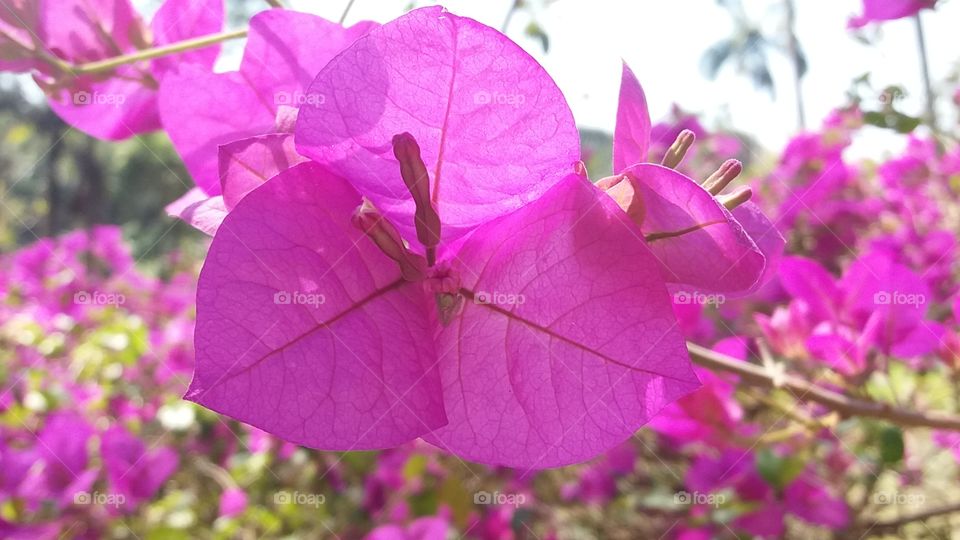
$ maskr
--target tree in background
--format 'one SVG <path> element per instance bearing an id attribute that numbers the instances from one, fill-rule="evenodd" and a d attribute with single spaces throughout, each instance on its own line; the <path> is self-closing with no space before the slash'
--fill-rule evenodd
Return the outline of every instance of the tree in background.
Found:
<path id="1" fill-rule="evenodd" d="M 768 91 L 773 98 L 776 92 L 775 83 L 771 74 L 768 51 L 772 50 L 784 54 L 793 66 L 798 126 L 802 131 L 805 127 L 805 114 L 802 93 L 802 79 L 807 70 L 807 61 L 795 32 L 796 9 L 793 0 L 782 0 L 783 15 L 785 30 L 769 33 L 764 30 L 761 24 L 748 16 L 740 0 L 716 0 L 729 14 L 733 23 L 733 31 L 730 36 L 719 41 L 705 51 L 702 58 L 702 68 L 709 78 L 714 79 L 725 66 L 732 64 L 739 75 L 747 76 L 757 89 Z"/>

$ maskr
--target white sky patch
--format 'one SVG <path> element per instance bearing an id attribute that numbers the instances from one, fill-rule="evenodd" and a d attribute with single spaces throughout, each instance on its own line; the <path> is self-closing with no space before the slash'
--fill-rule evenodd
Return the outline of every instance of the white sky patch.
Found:
<path id="1" fill-rule="evenodd" d="M 654 120 L 668 115 L 672 103 L 702 115 L 708 126 L 728 125 L 753 135 L 768 149 L 778 151 L 797 129 L 791 66 L 784 56 L 772 51 L 769 56 L 777 91 L 775 100 L 727 67 L 714 82 L 705 77 L 700 68 L 702 53 L 712 44 L 729 35 L 733 27 L 730 16 L 712 0 L 653 1 L 649 0 L 558 0 L 536 17 L 550 37 L 550 51 L 544 54 L 538 42 L 523 34 L 528 18 L 518 14 L 506 32 L 544 65 L 564 92 L 580 126 L 612 131 L 618 94 L 621 57 L 629 63 L 644 86 Z M 913 20 L 906 19 L 884 23 L 874 46 L 863 45 L 846 30 L 847 19 L 861 10 L 859 0 L 796 0 L 797 34 L 810 64 L 803 86 L 808 126 L 814 129 L 831 110 L 845 103 L 846 92 L 854 78 L 868 71 L 875 89 L 896 84 L 904 87 L 908 95 L 897 105 L 904 113 L 920 116 L 923 110 L 923 90 Z M 960 54 L 960 1 L 942 1 L 936 13 L 925 12 L 923 19 L 932 78 L 940 94 L 941 126 L 956 125 L 956 109 L 948 103 L 954 87 L 943 80 L 957 71 Z M 499 28 L 513 0 L 451 0 L 443 3 L 451 11 Z M 903 147 L 903 139 L 885 131 L 871 128 L 862 133 L 850 156 L 866 155 L 879 159 L 883 152 L 896 152 Z M 356 0 L 346 23 L 367 19 L 383 22 L 400 15 L 408 3 L 395 0 Z M 743 0 L 749 16 L 770 33 L 781 26 L 779 2 L 772 0 Z M 347 2 L 321 2 L 302 0 L 292 5 L 337 20 Z"/>
<path id="2" fill-rule="evenodd" d="M 557 0 L 536 16 L 550 38 L 550 52 L 544 53 L 538 41 L 523 34 L 530 17 L 520 13 L 513 18 L 507 34 L 543 64 L 565 94 L 580 126 L 612 132 L 618 95 L 621 57 L 628 62 L 644 86 L 654 121 L 667 116 L 673 103 L 701 115 L 708 127 L 728 126 L 752 135 L 767 149 L 778 152 L 797 128 L 791 66 L 783 55 L 770 51 L 770 63 L 777 91 L 775 100 L 727 66 L 713 82 L 701 72 L 701 56 L 708 47 L 731 34 L 733 25 L 729 15 L 712 0 Z M 896 20 L 866 31 L 878 35 L 873 46 L 860 43 L 845 29 L 848 17 L 861 11 L 859 0 L 796 0 L 797 33 L 810 65 L 803 86 L 808 126 L 815 129 L 831 110 L 845 103 L 845 94 L 854 78 L 868 71 L 875 89 L 901 84 L 908 92 L 897 108 L 910 115 L 922 116 L 924 97 L 913 19 Z M 940 128 L 958 125 L 957 110 L 950 100 L 957 85 L 944 80 L 960 71 L 960 0 L 941 0 L 936 13 L 925 12 L 923 19 L 932 79 L 939 98 Z M 500 29 L 513 0 L 449 0 L 443 4 L 454 12 Z M 852 158 L 866 156 L 876 159 L 903 149 L 903 138 L 883 129 L 864 129 L 847 155 Z M 350 24 L 365 19 L 385 22 L 403 14 L 410 3 L 403 0 L 355 0 L 346 22 Z M 743 0 L 748 15 L 770 33 L 780 28 L 782 18 L 778 0 Z M 289 6 L 337 21 L 348 1 L 286 0 Z M 216 66 L 218 71 L 235 69 L 239 61 L 239 43 L 233 42 Z M 139 8 L 156 8 L 149 0 L 135 0 Z M 26 75 L 20 77 L 24 87 L 33 86 Z M 42 99 L 38 92 L 30 92 L 30 98 Z"/>

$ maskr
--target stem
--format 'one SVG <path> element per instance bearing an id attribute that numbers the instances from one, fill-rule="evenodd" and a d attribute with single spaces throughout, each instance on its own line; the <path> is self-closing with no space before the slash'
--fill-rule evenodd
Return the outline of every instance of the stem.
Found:
<path id="1" fill-rule="evenodd" d="M 281 0 L 265 0 L 268 5 L 273 8 L 283 9 L 285 7 L 282 2 Z"/>
<path id="2" fill-rule="evenodd" d="M 857 416 L 881 419 L 905 427 L 924 427 L 960 431 L 960 417 L 938 411 L 920 412 L 901 408 L 878 402 L 852 398 L 824 388 L 792 375 L 775 375 L 759 366 L 727 356 L 688 342 L 687 347 L 693 362 L 712 370 L 730 372 L 739 375 L 745 383 L 765 388 L 776 388 L 781 387 L 791 391 L 797 399 L 818 403 L 845 416 Z"/>
<path id="3" fill-rule="evenodd" d="M 194 462 L 197 469 L 202 473 L 211 478 L 216 482 L 224 489 L 238 488 L 236 481 L 234 481 L 230 473 L 225 469 L 205 459 L 201 459 Z"/>
<path id="4" fill-rule="evenodd" d="M 244 29 L 203 36 L 157 47 L 141 50 L 136 52 L 78 65 L 70 65 L 64 70 L 74 76 L 108 71 L 124 65 L 205 47 L 224 41 L 246 37 L 248 29 Z"/>
<path id="5" fill-rule="evenodd" d="M 346 19 L 347 16 L 353 5 L 355 0 L 349 0 L 338 22 L 342 25 Z"/>
<path id="6" fill-rule="evenodd" d="M 960 502 L 954 504 L 917 513 L 908 515 L 888 521 L 880 521 L 868 522 L 863 526 L 870 532 L 874 532 L 878 533 L 894 531 L 909 523 L 926 520 L 935 517 L 946 515 L 951 513 L 960 512 Z"/>
<path id="7" fill-rule="evenodd" d="M 917 41 L 925 93 L 926 101 L 926 109 L 925 114 L 927 124 L 934 133 L 938 133 L 934 105 L 934 97 L 929 70 L 928 59 L 924 34 L 920 13 L 918 12 L 914 17 Z"/>
<path id="8" fill-rule="evenodd" d="M 794 80 L 798 121 L 798 126 L 801 131 L 805 130 L 806 126 L 806 119 L 804 103 L 802 93 L 802 79 L 803 75 L 801 67 L 800 47 L 795 28 L 796 26 L 796 16 L 794 0 L 784 0 L 787 14 L 788 50 L 789 55 L 794 68 Z"/>
<path id="9" fill-rule="evenodd" d="M 517 10 L 520 6 L 521 0 L 515 0 L 512 3 L 510 8 L 507 13 L 500 29 L 501 33 L 506 33 L 511 21 L 513 16 Z"/>
<path id="10" fill-rule="evenodd" d="M 0 36 L 6 40 L 23 49 L 32 51 L 33 54 L 47 63 L 54 66 L 61 71 L 67 71 L 71 69 L 72 65 L 40 48 L 42 44 L 35 43 L 31 45 L 25 44 L 17 39 L 12 35 L 0 28 Z"/>

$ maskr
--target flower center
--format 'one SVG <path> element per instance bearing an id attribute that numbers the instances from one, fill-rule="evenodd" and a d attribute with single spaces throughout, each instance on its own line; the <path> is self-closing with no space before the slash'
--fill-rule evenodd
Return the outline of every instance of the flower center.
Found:
<path id="1" fill-rule="evenodd" d="M 421 282 L 426 292 L 435 296 L 439 319 L 445 326 L 463 310 L 464 298 L 460 291 L 460 281 L 447 265 L 436 261 L 436 249 L 441 237 L 441 221 L 430 195 L 430 185 L 428 172 L 420 154 L 420 148 L 411 134 L 405 132 L 392 137 L 393 150 L 400 166 L 400 174 L 416 205 L 414 217 L 417 239 L 424 247 L 425 257 L 411 251 L 395 227 L 367 199 L 358 207 L 352 218 L 353 225 L 365 233 L 378 247 L 385 254 L 399 265 L 403 279 L 412 282 Z"/>
<path id="2" fill-rule="evenodd" d="M 725 194 L 721 194 L 742 171 L 743 167 L 741 162 L 735 159 L 728 159 L 701 184 L 704 189 L 728 210 L 732 210 L 746 202 L 753 196 L 750 186 L 740 186 Z M 642 227 L 646 213 L 646 208 L 641 194 L 628 174 L 620 174 L 598 180 L 595 185 L 609 196 L 626 212 L 633 222 Z M 662 166 L 673 169 L 679 165 L 695 141 L 695 134 L 689 130 L 683 130 L 667 151 L 661 162 Z M 678 231 L 664 231 L 645 234 L 645 238 L 648 242 L 685 235 L 721 222 L 714 221 L 695 225 Z M 582 164 L 574 168 L 578 173 L 582 168 Z"/>

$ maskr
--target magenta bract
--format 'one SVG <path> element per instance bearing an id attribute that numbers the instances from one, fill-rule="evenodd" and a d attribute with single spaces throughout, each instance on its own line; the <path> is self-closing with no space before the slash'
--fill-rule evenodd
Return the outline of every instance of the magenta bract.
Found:
<path id="1" fill-rule="evenodd" d="M 336 450 L 383 448 L 419 437 L 465 457 L 481 462 L 541 468 L 585 460 L 624 440 L 663 406 L 698 386 L 670 310 L 669 299 L 651 255 L 615 205 L 582 178 L 570 175 L 541 199 L 474 232 L 449 258 L 438 262 L 435 276 L 416 283 L 403 279 L 399 266 L 351 223 L 351 214 L 363 198 L 349 183 L 312 162 L 285 171 L 246 196 L 222 224 L 231 233 L 216 235 L 201 276 L 198 295 L 197 370 L 187 398 L 303 445 Z M 459 299 L 459 312 L 445 309 L 444 301 Z"/>
<path id="2" fill-rule="evenodd" d="M 66 2 L 38 2 L 39 26 L 36 30 L 49 51 L 68 62 L 79 63 L 90 62 L 220 31 L 223 23 L 223 0 L 167 0 L 159 9 L 147 28 L 128 0 L 99 0 L 83 2 L 71 0 Z M 30 67 L 39 72 L 34 78 L 47 89 L 51 108 L 69 124 L 95 137 L 114 140 L 161 128 L 157 104 L 157 88 L 166 75 L 181 67 L 190 66 L 209 72 L 218 54 L 219 46 L 211 46 L 158 59 L 122 66 L 105 75 L 86 75 L 64 81 L 57 79 L 44 62 L 37 60 Z"/>
<path id="3" fill-rule="evenodd" d="M 211 197 L 221 193 L 218 171 L 218 146 L 254 136 L 278 132 L 278 114 L 282 108 L 298 107 L 316 101 L 326 100 L 326 95 L 307 93 L 308 84 L 328 61 L 376 24 L 365 22 L 346 28 L 313 15 L 286 10 L 267 10 L 251 18 L 249 36 L 239 70 L 226 73 L 215 73 L 189 66 L 166 78 L 160 88 L 160 113 L 163 124 L 196 184 Z"/>
<path id="4" fill-rule="evenodd" d="M 410 132 L 419 144 L 431 179 L 431 195 L 444 222 L 443 241 L 444 245 L 485 222 L 520 208 L 541 195 L 570 171 L 579 157 L 579 136 L 564 97 L 551 78 L 535 60 L 502 34 L 473 20 L 433 7 L 416 10 L 371 32 L 333 60 L 317 76 L 306 94 L 325 97 L 301 108 L 296 134 L 297 149 L 309 158 L 329 164 L 330 170 L 350 180 L 406 235 L 413 230 L 414 201 L 400 180 L 389 141 L 397 133 Z"/>

